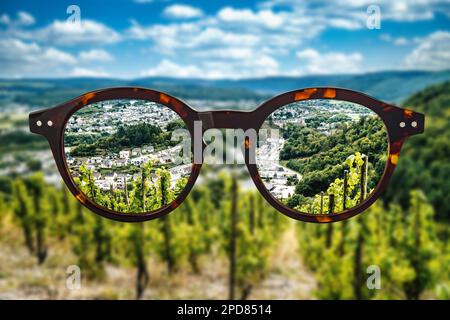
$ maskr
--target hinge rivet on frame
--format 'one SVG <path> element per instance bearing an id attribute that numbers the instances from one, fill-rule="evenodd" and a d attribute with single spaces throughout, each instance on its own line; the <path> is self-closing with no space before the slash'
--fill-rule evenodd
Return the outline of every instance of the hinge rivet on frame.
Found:
<path id="1" fill-rule="evenodd" d="M 404 123 L 406 122 L 400 122 L 399 125 L 401 128 L 404 128 L 406 124 Z"/>
<path id="2" fill-rule="evenodd" d="M 417 122 L 415 121 L 414 120 L 411 124 L 412 127 L 415 128 L 417 127 Z"/>
<path id="3" fill-rule="evenodd" d="M 39 128 L 40 127 L 42 126 L 42 122 L 41 121 L 37 121 L 36 124 Z"/>
<path id="4" fill-rule="evenodd" d="M 47 124 L 50 128 L 53 124 L 53 123 L 50 119 L 47 123 Z"/>

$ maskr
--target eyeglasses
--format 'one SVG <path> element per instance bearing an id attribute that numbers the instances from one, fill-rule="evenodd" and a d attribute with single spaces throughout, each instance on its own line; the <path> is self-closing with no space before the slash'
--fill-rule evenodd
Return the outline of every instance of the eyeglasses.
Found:
<path id="1" fill-rule="evenodd" d="M 385 103 L 361 93 L 345 89 L 331 88 L 308 88 L 285 93 L 268 100 L 252 111 L 196 111 L 180 100 L 165 93 L 147 89 L 126 87 L 105 89 L 91 92 L 52 108 L 31 113 L 29 117 L 30 132 L 45 136 L 48 140 L 59 171 L 67 187 L 82 204 L 99 215 L 119 221 L 139 222 L 164 216 L 179 206 L 187 196 L 196 181 L 209 146 L 205 141 L 205 133 L 211 129 L 240 129 L 243 133 L 242 146 L 243 158 L 253 181 L 259 191 L 272 206 L 282 213 L 294 219 L 310 222 L 332 222 L 347 219 L 367 209 L 380 195 L 387 185 L 397 164 L 401 148 L 406 138 L 424 132 L 424 115 Z"/>

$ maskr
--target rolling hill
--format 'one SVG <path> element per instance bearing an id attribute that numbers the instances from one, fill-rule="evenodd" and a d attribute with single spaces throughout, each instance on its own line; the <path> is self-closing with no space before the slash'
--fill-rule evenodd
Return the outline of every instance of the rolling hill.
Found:
<path id="1" fill-rule="evenodd" d="M 430 85 L 450 80 L 450 71 L 431 72 L 423 71 L 385 71 L 372 73 L 349 75 L 325 75 L 294 77 L 274 77 L 234 80 L 213 80 L 154 77 L 129 80 L 119 79 L 96 78 L 36 79 L 0 79 L 0 108 L 16 103 L 28 105 L 34 108 L 51 106 L 77 96 L 91 90 L 108 87 L 121 86 L 137 86 L 157 89 L 185 99 L 235 100 L 248 99 L 262 101 L 273 95 L 286 91 L 315 86 L 331 86 L 342 87 L 364 92 L 377 98 L 390 102 L 399 103 L 412 94 Z"/>

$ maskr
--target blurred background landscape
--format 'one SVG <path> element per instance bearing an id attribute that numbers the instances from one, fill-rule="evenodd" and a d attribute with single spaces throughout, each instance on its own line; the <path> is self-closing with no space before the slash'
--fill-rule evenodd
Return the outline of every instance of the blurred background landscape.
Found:
<path id="1" fill-rule="evenodd" d="M 367 2 L 355 6 L 348 1 L 315 4 L 276 0 L 244 4 L 232 1 L 209 4 L 203 1 L 117 1 L 106 14 L 87 1 L 79 1 L 82 23 L 80 29 L 63 28 L 69 3 L 6 1 L 0 7 L 0 299 L 229 299 L 450 299 L 450 293 L 450 182 L 450 110 L 449 5 L 447 1 L 379 3 L 382 14 L 381 30 L 369 30 L 365 26 Z M 186 202 L 166 218 L 141 224 L 118 223 L 98 217 L 78 204 L 62 183 L 47 142 L 28 131 L 28 112 L 59 104 L 88 91 L 112 86 L 140 86 L 164 91 L 180 98 L 196 109 L 252 109 L 271 96 L 285 91 L 314 86 L 336 86 L 364 92 L 379 99 L 426 114 L 426 133 L 409 138 L 403 148 L 395 173 L 385 194 L 369 210 L 346 222 L 324 225 L 307 224 L 289 219 L 270 207 L 257 193 L 243 166 L 204 166 L 198 181 Z M 66 286 L 67 268 L 72 265 L 80 266 L 82 281 L 80 290 L 71 290 Z M 378 265 L 381 271 L 381 289 L 371 290 L 366 286 L 367 266 Z M 230 252 L 234 241 L 237 252 Z M 311 37 L 303 36 L 307 29 Z"/>

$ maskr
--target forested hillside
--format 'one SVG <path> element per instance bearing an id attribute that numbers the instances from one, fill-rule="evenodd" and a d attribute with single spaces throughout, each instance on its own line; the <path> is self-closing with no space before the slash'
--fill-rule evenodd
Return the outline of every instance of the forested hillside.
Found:
<path id="1" fill-rule="evenodd" d="M 288 167 L 302 174 L 302 178 L 296 185 L 295 196 L 289 200 L 289 205 L 293 207 L 298 206 L 302 197 L 311 197 L 327 189 L 335 179 L 343 177 L 344 171 L 350 168 L 346 164 L 346 158 L 358 152 L 369 156 L 369 170 L 368 190 L 373 189 L 377 184 L 384 170 L 387 152 L 387 134 L 381 121 L 377 118 L 361 118 L 358 122 L 341 125 L 335 134 L 327 135 L 319 132 L 314 128 L 289 126 L 284 134 L 287 140 L 280 155 Z"/>
<path id="2" fill-rule="evenodd" d="M 425 114 L 425 133 L 409 138 L 403 147 L 398 165 L 390 186 L 384 198 L 387 202 L 399 202 L 403 207 L 407 207 L 409 203 L 409 190 L 418 188 L 423 190 L 436 211 L 436 218 L 450 222 L 450 129 L 450 81 L 439 85 L 432 86 L 415 94 L 405 101 L 402 105 Z"/>

